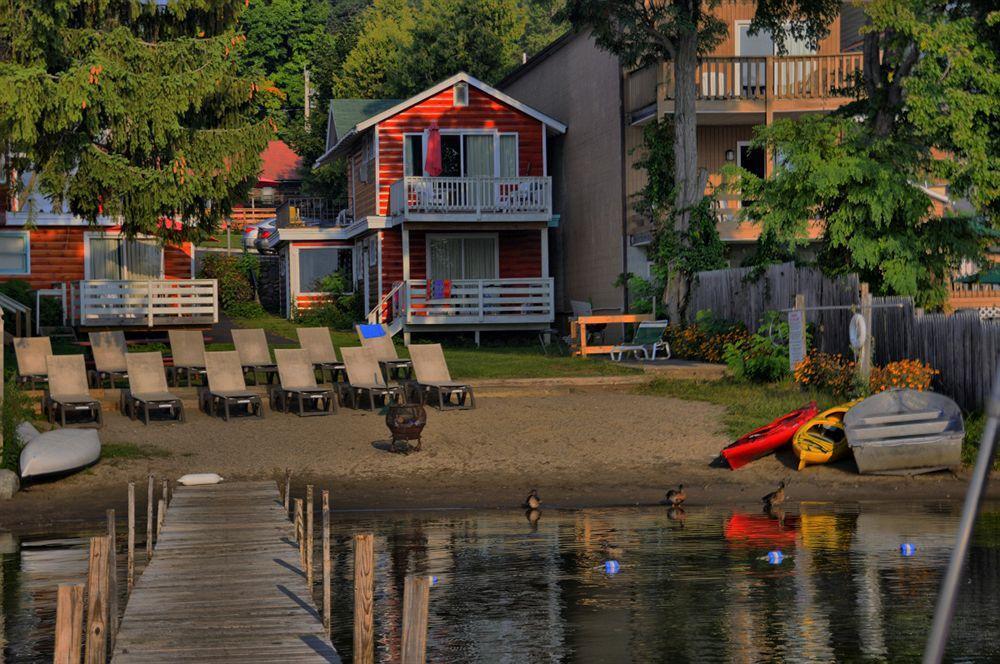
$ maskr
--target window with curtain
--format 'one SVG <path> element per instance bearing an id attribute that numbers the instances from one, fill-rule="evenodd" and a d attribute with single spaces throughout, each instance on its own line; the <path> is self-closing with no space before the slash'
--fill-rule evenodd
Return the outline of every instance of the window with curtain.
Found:
<path id="1" fill-rule="evenodd" d="M 147 280 L 163 278 L 163 249 L 155 239 L 141 238 L 128 240 L 118 237 L 90 237 L 89 242 L 89 279 L 98 280 Z"/>
<path id="2" fill-rule="evenodd" d="M 501 134 L 499 137 L 499 177 L 518 177 L 518 138 L 517 134 Z"/>
<path id="3" fill-rule="evenodd" d="M 299 250 L 298 255 L 299 292 L 319 292 L 318 282 L 326 276 L 340 272 L 345 276 L 345 283 L 349 289 L 353 286 L 351 276 L 353 260 L 353 250 L 349 247 L 324 247 L 320 248 L 303 248 Z"/>
<path id="4" fill-rule="evenodd" d="M 442 164 L 442 171 L 441 176 L 448 177 L 460 177 L 462 174 L 462 143 L 461 136 L 456 134 L 447 134 L 441 133 L 441 140 Z"/>
<path id="5" fill-rule="evenodd" d="M 423 176 L 424 173 L 423 168 L 424 164 L 423 153 L 423 135 L 408 135 L 404 137 L 404 175 L 409 176 Z"/>
<path id="6" fill-rule="evenodd" d="M 0 233 L 0 274 L 25 274 L 29 272 L 29 241 L 27 233 L 15 232 L 13 233 Z"/>
<path id="7" fill-rule="evenodd" d="M 445 236 L 430 236 L 428 243 L 428 279 L 493 279 L 498 277 L 497 252 L 497 237 L 488 235 L 463 237 Z"/>

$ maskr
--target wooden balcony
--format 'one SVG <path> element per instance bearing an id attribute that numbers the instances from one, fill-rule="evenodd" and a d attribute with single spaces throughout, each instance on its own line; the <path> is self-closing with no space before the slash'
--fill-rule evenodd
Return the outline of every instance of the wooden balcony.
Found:
<path id="1" fill-rule="evenodd" d="M 408 280 L 402 288 L 402 300 L 392 305 L 394 310 L 405 313 L 405 326 L 449 326 L 453 327 L 490 325 L 523 326 L 548 326 L 554 319 L 554 282 L 552 278 L 505 278 L 477 280 L 451 280 L 450 291 L 446 297 L 437 298 L 429 296 L 426 280 Z"/>
<path id="2" fill-rule="evenodd" d="M 550 177 L 408 177 L 395 181 L 390 187 L 390 215 L 416 221 L 548 221 L 552 214 L 552 189 Z"/>
<path id="3" fill-rule="evenodd" d="M 184 325 L 209 325 L 218 322 L 218 287 L 215 279 L 179 279 L 175 280 L 87 280 L 69 283 L 69 319 L 74 325 L 84 327 L 168 327 Z"/>
<path id="4" fill-rule="evenodd" d="M 849 100 L 849 89 L 863 69 L 863 53 L 840 53 L 827 55 L 749 57 L 745 56 L 701 58 L 696 73 L 697 111 L 702 112 L 785 112 L 833 109 Z M 662 87 L 661 112 L 672 113 L 677 95 L 671 69 L 666 67 Z"/>

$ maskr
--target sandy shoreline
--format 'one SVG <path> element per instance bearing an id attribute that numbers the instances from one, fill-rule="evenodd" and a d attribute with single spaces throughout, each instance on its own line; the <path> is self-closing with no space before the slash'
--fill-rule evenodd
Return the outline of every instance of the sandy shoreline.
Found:
<path id="1" fill-rule="evenodd" d="M 52 524 L 88 523 L 102 518 L 106 507 L 124 511 L 127 482 L 132 479 L 144 488 L 147 473 L 173 478 L 188 472 L 218 472 L 229 480 L 279 478 L 287 467 L 293 472 L 295 493 L 307 483 L 330 489 L 334 509 L 517 508 L 529 488 L 538 487 L 546 508 L 657 504 L 666 489 L 683 481 L 692 505 L 752 505 L 782 478 L 791 477 L 791 501 L 810 500 L 919 502 L 961 500 L 967 484 L 967 474 L 938 473 L 912 478 L 858 476 L 851 461 L 796 472 L 790 451 L 762 459 L 736 472 L 707 466 L 727 441 L 720 427 L 722 408 L 711 404 L 630 393 L 629 386 L 528 387 L 484 390 L 475 411 L 447 412 L 430 411 L 422 453 L 398 456 L 387 451 L 384 419 L 376 414 L 345 409 L 330 417 L 302 418 L 270 412 L 264 420 L 215 421 L 191 409 L 187 424 L 143 427 L 111 412 L 101 433 L 103 442 L 148 445 L 169 452 L 168 457 L 135 460 L 111 459 L 69 478 L 29 486 L 12 500 L 0 503 L 0 527 L 22 531 L 41 531 Z M 992 496 L 1000 496 L 1000 488 L 994 482 Z"/>

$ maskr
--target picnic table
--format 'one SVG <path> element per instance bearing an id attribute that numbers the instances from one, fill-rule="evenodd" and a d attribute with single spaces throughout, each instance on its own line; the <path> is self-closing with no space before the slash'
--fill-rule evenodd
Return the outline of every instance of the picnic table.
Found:
<path id="1" fill-rule="evenodd" d="M 581 356 L 601 354 L 610 354 L 613 345 L 587 345 L 587 325 L 605 325 L 615 323 L 623 324 L 630 323 L 636 323 L 654 320 L 651 314 L 614 314 L 612 315 L 602 315 L 580 316 L 570 322 L 570 335 L 572 340 L 573 354 Z"/>

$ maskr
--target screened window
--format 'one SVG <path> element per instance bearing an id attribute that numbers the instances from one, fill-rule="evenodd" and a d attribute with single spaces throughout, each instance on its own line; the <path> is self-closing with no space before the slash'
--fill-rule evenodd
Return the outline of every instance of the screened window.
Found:
<path id="1" fill-rule="evenodd" d="M 126 239 L 118 237 L 89 237 L 88 279 L 101 280 L 141 280 L 160 279 L 163 275 L 163 249 L 155 239 Z"/>
<path id="2" fill-rule="evenodd" d="M 446 236 L 430 236 L 428 241 L 429 263 L 428 270 L 430 279 L 494 279 L 498 277 L 497 253 L 497 237 L 491 235 L 462 237 Z"/>
<path id="3" fill-rule="evenodd" d="M 419 134 L 414 135 L 408 135 L 404 137 L 404 175 L 409 176 L 423 176 L 424 173 L 423 168 L 424 164 L 423 153 L 423 136 Z"/>
<path id="4" fill-rule="evenodd" d="M 6 233 L 0 233 L 0 274 L 26 274 L 30 272 L 29 261 L 29 238 L 28 233 L 20 232 Z"/>
<path id="5" fill-rule="evenodd" d="M 317 292 L 321 290 L 320 283 L 323 278 L 333 274 L 339 273 L 344 276 L 344 285 L 346 289 L 352 289 L 352 272 L 353 250 L 349 247 L 336 248 L 328 247 L 320 248 L 301 248 L 298 253 L 299 287 L 299 292 Z"/>

